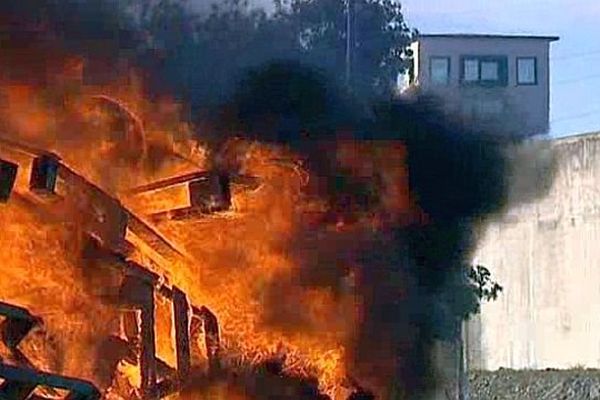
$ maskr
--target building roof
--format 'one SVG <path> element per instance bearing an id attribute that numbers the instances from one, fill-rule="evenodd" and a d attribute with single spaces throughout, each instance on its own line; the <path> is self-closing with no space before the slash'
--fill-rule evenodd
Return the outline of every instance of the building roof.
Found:
<path id="1" fill-rule="evenodd" d="M 558 144 L 567 144 L 587 140 L 600 140 L 600 131 L 593 131 L 591 132 L 587 132 L 576 134 L 569 135 L 556 138 L 553 141 Z"/>
<path id="2" fill-rule="evenodd" d="M 549 36 L 527 35 L 494 34 L 473 34 L 458 33 L 454 34 L 420 34 L 417 36 L 417 40 L 420 38 L 447 38 L 470 39 L 531 39 L 551 41 L 558 41 L 560 37 L 556 36 Z"/>

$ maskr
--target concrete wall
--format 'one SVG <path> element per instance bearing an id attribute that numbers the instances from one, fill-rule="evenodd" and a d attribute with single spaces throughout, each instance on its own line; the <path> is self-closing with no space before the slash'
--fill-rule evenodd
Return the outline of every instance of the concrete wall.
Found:
<path id="1" fill-rule="evenodd" d="M 420 39 L 418 47 L 413 48 L 415 55 L 415 83 L 426 92 L 432 92 L 442 97 L 446 102 L 451 112 L 467 116 L 478 113 L 479 107 L 501 108 L 500 116 L 491 115 L 492 122 L 500 122 L 504 128 L 509 124 L 515 130 L 528 133 L 546 133 L 549 125 L 549 40 L 534 38 L 493 38 L 459 37 L 424 37 Z M 460 85 L 460 58 L 464 55 L 491 55 L 508 56 L 508 85 L 502 87 L 498 86 L 486 88 Z M 517 70 L 516 57 L 537 57 L 537 85 L 517 85 Z M 433 85 L 429 78 L 431 56 L 450 57 L 450 81 L 447 86 Z"/>
<path id="2" fill-rule="evenodd" d="M 469 324 L 468 354 L 471 368 L 487 369 L 508 368 L 567 368 L 577 366 L 600 368 L 600 133 L 557 140 L 553 145 L 557 151 L 558 173 L 547 196 L 534 202 L 516 207 L 484 228 L 474 260 L 490 269 L 495 280 L 504 286 L 504 291 L 495 302 L 484 304 L 481 315 Z"/>

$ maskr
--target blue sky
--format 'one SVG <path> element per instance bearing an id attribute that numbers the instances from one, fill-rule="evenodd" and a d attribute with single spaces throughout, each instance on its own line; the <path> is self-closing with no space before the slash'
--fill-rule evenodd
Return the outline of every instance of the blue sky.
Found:
<path id="1" fill-rule="evenodd" d="M 551 122 L 551 136 L 562 136 L 600 130 L 600 0 L 407 0 L 402 0 L 405 17 L 410 26 L 415 27 L 423 33 L 508 33 L 552 35 L 560 36 L 560 41 L 552 43 L 550 52 L 551 90 L 550 116 Z"/>

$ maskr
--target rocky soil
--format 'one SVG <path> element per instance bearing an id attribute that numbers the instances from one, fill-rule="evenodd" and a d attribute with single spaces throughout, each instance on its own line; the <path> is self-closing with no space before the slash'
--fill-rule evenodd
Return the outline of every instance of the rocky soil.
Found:
<path id="1" fill-rule="evenodd" d="M 470 400 L 563 400 L 582 400 L 595 399 L 600 400 L 600 370 L 580 369 L 576 368 L 568 370 L 517 370 L 501 369 L 497 371 L 491 371 L 471 372 L 469 380 Z"/>

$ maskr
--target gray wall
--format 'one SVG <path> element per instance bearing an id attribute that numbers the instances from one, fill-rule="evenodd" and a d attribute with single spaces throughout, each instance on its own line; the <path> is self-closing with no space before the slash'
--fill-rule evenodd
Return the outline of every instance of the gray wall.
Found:
<path id="1" fill-rule="evenodd" d="M 494 278 L 504 286 L 504 291 L 495 302 L 484 304 L 481 316 L 470 323 L 469 334 L 469 352 L 471 368 L 487 369 L 508 368 L 568 368 L 576 366 L 600 368 L 600 133 L 560 139 L 553 143 L 557 156 L 558 172 L 547 195 L 541 199 L 512 209 L 505 215 L 496 219 L 483 230 L 474 261 L 484 265 L 490 269 Z"/>
<path id="2" fill-rule="evenodd" d="M 499 122 L 502 127 L 528 134 L 547 133 L 549 121 L 549 41 L 537 38 L 503 38 L 421 37 L 416 48 L 415 83 L 425 91 L 430 91 L 444 97 L 451 113 L 464 115 L 469 113 L 469 109 L 485 101 L 501 101 L 505 110 L 503 115 L 494 121 L 487 121 L 492 124 Z M 500 55 L 508 57 L 508 85 L 504 87 L 483 88 L 479 87 L 465 87 L 460 85 L 460 55 Z M 431 56 L 451 57 L 450 82 L 448 86 L 433 86 L 429 80 L 429 60 Z M 516 74 L 516 57 L 531 57 L 537 57 L 537 85 L 518 86 Z"/>

